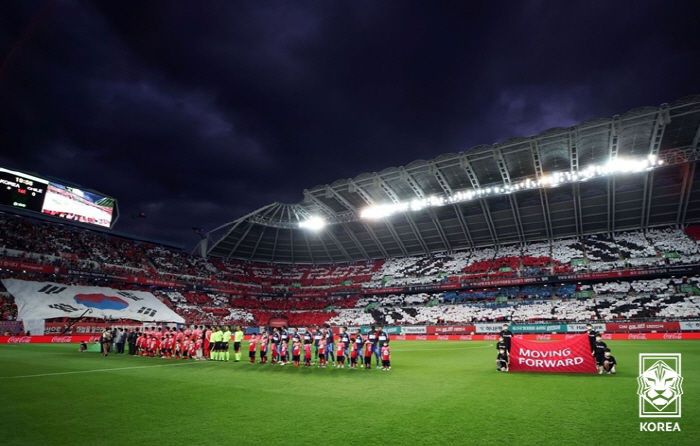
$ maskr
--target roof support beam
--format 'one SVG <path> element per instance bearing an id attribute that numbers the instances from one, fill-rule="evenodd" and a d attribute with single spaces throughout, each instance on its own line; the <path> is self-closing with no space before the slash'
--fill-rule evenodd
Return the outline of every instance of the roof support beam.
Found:
<path id="1" fill-rule="evenodd" d="M 648 226 L 651 203 L 653 193 L 653 189 L 654 171 L 650 171 L 645 174 L 644 179 L 644 184 L 642 200 L 641 218 L 640 225 L 642 229 L 646 229 Z"/>
<path id="2" fill-rule="evenodd" d="M 368 233 L 380 251 L 384 257 L 385 258 L 389 258 L 389 257 L 388 253 L 384 247 L 385 246 L 381 243 L 373 229 L 365 222 L 361 222 L 365 229 Z"/>
<path id="3" fill-rule="evenodd" d="M 696 130 L 691 147 L 692 147 L 692 153 L 695 154 L 695 159 L 697 156 L 697 154 L 700 150 L 700 124 L 698 124 L 698 128 Z"/>
<path id="4" fill-rule="evenodd" d="M 429 165 L 429 170 L 437 179 L 445 194 L 449 196 L 453 194 L 453 190 L 442 171 L 435 162 L 431 161 Z M 446 249 L 451 250 L 451 246 L 447 238 L 442 225 L 436 217 L 434 212 L 430 211 L 428 212 L 434 225 Z"/>
<path id="5" fill-rule="evenodd" d="M 430 252 L 430 251 L 427 245 L 421 236 L 420 232 L 417 227 L 417 226 L 410 213 L 406 213 L 405 215 L 414 235 L 423 249 L 423 250 L 427 256 Z"/>
<path id="6" fill-rule="evenodd" d="M 685 171 L 684 173 L 682 186 L 680 194 L 681 195 L 678 208 L 676 220 L 676 225 L 682 224 L 685 220 L 688 206 L 690 199 L 696 167 L 697 162 L 693 162 L 688 165 L 687 164 L 683 167 Z"/>
<path id="7" fill-rule="evenodd" d="M 474 243 L 471 237 L 470 232 L 460 208 L 457 204 L 454 204 L 453 207 L 454 210 L 466 240 L 467 240 L 472 248 L 474 247 Z"/>
<path id="8" fill-rule="evenodd" d="M 425 193 L 415 179 L 412 174 L 403 167 L 400 167 L 399 170 L 400 179 L 408 184 L 419 199 L 425 199 Z"/>
<path id="9" fill-rule="evenodd" d="M 660 107 L 656 117 L 651 137 L 648 156 L 658 156 L 666 125 L 671 122 L 669 108 L 668 104 L 662 104 Z"/>
<path id="10" fill-rule="evenodd" d="M 394 239 L 401 250 L 404 256 L 408 256 L 409 255 L 407 250 L 404 244 L 401 240 L 399 236 L 396 232 L 394 227 L 387 219 L 383 219 L 383 221 L 386 225 L 388 230 Z"/>
<path id="11" fill-rule="evenodd" d="M 574 182 L 572 185 L 572 193 L 575 222 L 576 235 L 580 237 L 583 233 L 583 227 L 582 214 L 580 194 L 580 186 L 578 182 Z"/>
<path id="12" fill-rule="evenodd" d="M 615 216 L 616 198 L 615 193 L 616 185 L 615 176 L 608 176 L 607 187 L 607 232 L 612 233 L 615 229 Z"/>
<path id="13" fill-rule="evenodd" d="M 348 261 L 352 261 L 353 259 L 328 227 L 324 230 L 326 235 L 327 233 L 329 237 L 334 243 L 335 243 L 341 252 L 345 257 Z"/>
<path id="14" fill-rule="evenodd" d="M 442 172 L 437 164 L 433 160 L 429 164 L 429 170 L 437 179 L 439 184 L 443 190 L 447 195 L 453 195 L 453 190 L 444 174 Z"/>
<path id="15" fill-rule="evenodd" d="M 276 228 L 274 244 L 273 245 L 273 249 L 271 257 L 271 262 L 274 262 L 274 259 L 276 254 L 276 250 L 278 245 L 278 241 L 279 233 L 280 228 Z M 256 248 L 254 251 L 258 250 L 257 249 L 257 245 L 256 244 Z"/>
<path id="16" fill-rule="evenodd" d="M 460 165 L 466 172 L 472 186 L 476 190 L 481 188 L 477 177 L 466 155 L 462 154 L 460 157 Z M 499 243 L 491 214 L 489 209 L 483 198 L 479 199 L 487 224 L 492 240 L 495 245 Z"/>
<path id="17" fill-rule="evenodd" d="M 361 187 L 351 179 L 348 179 L 348 191 L 351 193 L 356 193 L 370 206 L 374 206 L 375 202 L 373 198 Z"/>
<path id="18" fill-rule="evenodd" d="M 570 127 L 568 134 L 568 143 L 570 163 L 570 172 L 574 173 L 578 172 L 579 168 L 578 157 L 578 150 L 577 152 L 578 144 L 578 138 L 579 140 L 577 129 L 576 127 Z"/>
<path id="19" fill-rule="evenodd" d="M 311 193 L 306 189 L 305 195 L 328 214 L 332 216 L 335 212 L 318 198 Z M 363 254 L 365 259 L 369 260 L 369 257 L 359 241 L 346 230 L 351 239 Z M 333 239 L 334 242 L 340 246 L 340 242 L 335 237 L 332 233 L 329 232 L 329 236 Z M 330 229 L 326 227 L 326 231 L 330 231 Z M 341 225 L 341 226 L 345 229 L 345 225 Z"/>
<path id="20" fill-rule="evenodd" d="M 363 255 L 366 261 L 367 260 L 371 260 L 370 256 L 369 255 L 360 242 L 349 228 L 344 224 L 340 226 L 344 229 L 348 236 L 358 248 L 359 250 Z"/>
<path id="21" fill-rule="evenodd" d="M 505 186 L 511 186 L 511 181 L 505 161 L 499 146 L 495 143 L 492 147 L 494 158 L 495 159 Z M 511 209 L 517 232 L 518 232 L 518 237 L 521 242 L 524 242 L 524 232 L 522 227 L 522 223 L 516 198 L 513 193 L 508 194 L 511 207 Z"/>
<path id="22" fill-rule="evenodd" d="M 384 191 L 395 204 L 400 203 L 400 199 L 398 195 L 393 189 L 379 174 L 375 173 L 373 177 L 375 188 L 379 187 Z"/>
<path id="23" fill-rule="evenodd" d="M 567 139 L 570 159 L 570 173 L 577 173 L 579 169 L 578 154 L 578 133 L 575 127 L 570 127 L 569 130 Z M 577 237 L 583 235 L 583 225 L 580 195 L 580 189 L 579 185 L 576 181 L 572 188 L 575 223 Z M 615 158 L 617 155 L 617 142 L 615 145 Z"/>
<path id="24" fill-rule="evenodd" d="M 311 248 L 310 243 L 308 239 L 307 231 L 302 231 L 302 234 L 306 244 L 311 262 L 311 263 L 315 263 L 313 253 Z"/>
<path id="25" fill-rule="evenodd" d="M 552 226 L 547 194 L 544 189 L 540 188 L 539 191 L 541 204 L 543 212 L 543 217 L 546 233 L 549 239 L 553 238 Z M 537 179 L 540 178 L 544 175 L 537 139 L 535 137 L 530 137 L 530 146 Z"/>
<path id="26" fill-rule="evenodd" d="M 357 208 L 344 197 L 328 185 L 326 188 L 326 194 L 332 196 L 340 203 L 344 206 L 350 211 L 357 214 Z M 378 238 L 374 230 L 365 222 L 363 221 L 361 222 L 372 239 L 384 257 L 387 258 L 389 257 L 388 253 L 383 245 Z"/>
<path id="27" fill-rule="evenodd" d="M 610 126 L 609 149 L 609 160 L 614 162 L 617 158 L 618 154 L 618 140 L 621 133 L 621 121 L 619 115 L 615 115 L 612 119 Z"/>
<path id="28" fill-rule="evenodd" d="M 241 237 L 230 251 L 227 257 L 231 257 L 233 254 L 237 249 L 241 243 L 247 236 L 251 229 L 252 229 L 253 225 L 252 223 L 249 223 L 249 226 L 247 227 L 245 232 L 242 237 Z M 264 231 L 266 229 L 263 229 L 263 233 Z M 262 237 L 262 233 L 261 231 L 261 235 Z M 256 243 L 256 247 L 257 249 L 257 245 Z"/>
<path id="29" fill-rule="evenodd" d="M 375 201 L 364 188 L 358 185 L 351 179 L 347 181 L 349 181 L 349 191 L 356 193 L 361 196 L 366 203 L 371 206 L 375 205 Z M 406 257 L 408 252 L 404 244 L 396 232 L 394 226 L 387 218 L 383 220 L 387 227 L 390 233 Z"/>

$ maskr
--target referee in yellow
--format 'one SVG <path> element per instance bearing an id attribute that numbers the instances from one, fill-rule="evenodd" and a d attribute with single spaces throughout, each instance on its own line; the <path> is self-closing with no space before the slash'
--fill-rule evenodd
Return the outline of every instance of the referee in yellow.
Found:
<path id="1" fill-rule="evenodd" d="M 229 350 L 229 343 L 232 335 L 229 326 L 224 326 L 224 330 L 222 336 L 221 349 L 223 358 L 228 363 L 230 355 Z"/>
<path id="2" fill-rule="evenodd" d="M 244 337 L 244 333 L 239 325 L 235 327 L 234 340 L 235 362 L 240 362 L 241 356 L 241 344 Z"/>
<path id="3" fill-rule="evenodd" d="M 217 326 L 211 335 L 210 339 L 210 343 L 213 343 L 214 346 L 211 353 L 211 359 L 217 361 L 222 361 L 223 359 L 222 351 L 221 350 L 223 338 L 223 334 L 220 327 Z"/>

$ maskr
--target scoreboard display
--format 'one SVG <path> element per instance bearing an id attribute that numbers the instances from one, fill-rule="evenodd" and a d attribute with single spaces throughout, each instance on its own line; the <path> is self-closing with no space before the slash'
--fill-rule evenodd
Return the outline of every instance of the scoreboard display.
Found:
<path id="1" fill-rule="evenodd" d="M 48 184 L 48 181 L 43 179 L 22 173 L 0 168 L 0 204 L 18 208 L 37 212 L 41 212 Z"/>
<path id="2" fill-rule="evenodd" d="M 116 200 L 94 192 L 63 185 L 53 181 L 24 173 L 0 168 L 0 205 L 41 213 L 82 223 L 92 224 L 104 227 L 111 227 L 114 220 Z"/>

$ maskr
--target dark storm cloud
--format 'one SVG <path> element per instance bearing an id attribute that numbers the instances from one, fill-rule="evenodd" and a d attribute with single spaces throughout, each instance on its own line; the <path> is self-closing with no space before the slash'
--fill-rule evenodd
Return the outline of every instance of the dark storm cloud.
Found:
<path id="1" fill-rule="evenodd" d="M 124 215 L 117 228 L 190 244 L 195 240 L 191 225 L 210 229 L 274 201 L 298 202 L 304 188 L 473 147 L 613 114 L 698 93 L 698 39 L 692 29 L 697 12 L 696 2 L 661 4 L 633 2 L 445 2 L 87 2 L 63 1 L 5 3 L 0 18 L 0 87 L 1 165 L 62 177 L 118 197 Z M 132 221 L 127 214 L 142 211 L 149 217 Z"/>

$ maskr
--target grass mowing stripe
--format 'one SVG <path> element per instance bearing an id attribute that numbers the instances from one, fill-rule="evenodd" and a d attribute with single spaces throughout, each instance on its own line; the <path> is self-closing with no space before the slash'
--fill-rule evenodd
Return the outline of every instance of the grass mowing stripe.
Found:
<path id="1" fill-rule="evenodd" d="M 104 369 L 86 370 L 63 372 L 50 373 L 29 375 L 11 376 L 0 377 L 0 379 L 13 379 L 24 378 L 41 377 L 63 375 L 84 373 L 105 372 L 118 371 L 136 369 L 150 368 L 161 367 L 178 366 L 192 364 L 196 362 L 186 362 L 188 363 L 172 364 L 166 364 L 143 366 L 130 367 L 110 368 Z"/>

